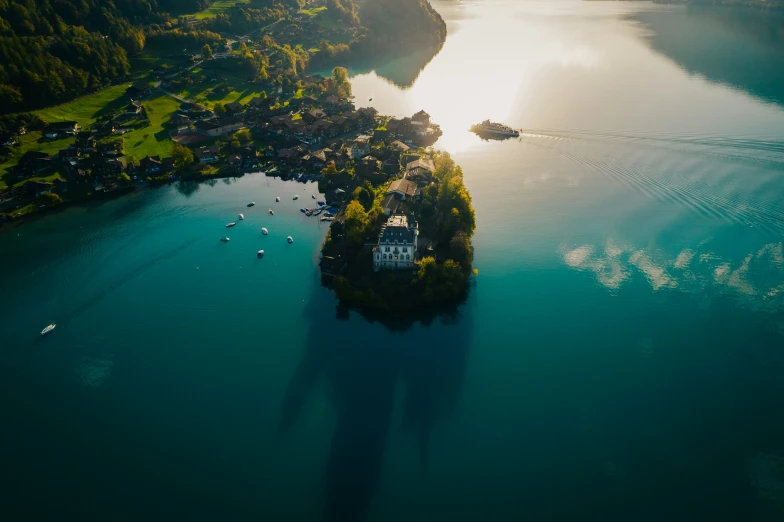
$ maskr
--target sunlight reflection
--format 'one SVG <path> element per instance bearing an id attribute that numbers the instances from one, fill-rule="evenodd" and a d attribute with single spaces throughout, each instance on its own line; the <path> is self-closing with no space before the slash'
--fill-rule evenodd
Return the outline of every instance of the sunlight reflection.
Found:
<path id="1" fill-rule="evenodd" d="M 549 68 L 595 68 L 603 65 L 602 53 L 585 42 L 580 36 L 561 28 L 530 24 L 521 32 L 519 20 L 498 16 L 482 16 L 459 21 L 460 27 L 471 30 L 456 30 L 448 39 L 443 50 L 427 66 L 410 89 L 403 90 L 383 79 L 374 72 L 353 76 L 352 81 L 359 106 L 371 103 L 382 113 L 398 116 L 406 116 L 424 108 L 441 127 L 444 133 L 437 146 L 453 152 L 460 152 L 480 144 L 482 140 L 468 131 L 472 124 L 488 119 L 505 123 L 519 129 L 524 125 L 520 114 L 525 114 L 525 106 L 531 103 L 531 92 L 536 81 Z M 514 49 L 515 60 L 510 63 L 508 49 Z M 483 38 L 477 39 L 476 34 L 482 34 Z"/>

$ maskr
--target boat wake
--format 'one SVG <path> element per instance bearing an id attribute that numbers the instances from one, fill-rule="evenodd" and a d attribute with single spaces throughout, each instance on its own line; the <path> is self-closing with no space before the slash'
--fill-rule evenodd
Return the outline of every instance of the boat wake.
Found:
<path id="1" fill-rule="evenodd" d="M 699 215 L 757 228 L 770 234 L 779 235 L 784 233 L 784 213 L 775 202 L 780 200 L 778 176 L 745 176 L 743 171 L 726 171 L 726 161 L 728 157 L 746 162 L 762 162 L 760 157 L 749 158 L 713 150 L 730 140 L 719 141 L 695 137 L 684 142 L 671 139 L 661 140 L 657 138 L 613 136 L 597 133 L 561 135 L 532 132 L 524 135 L 521 141 L 527 145 L 554 154 L 599 173 L 614 184 L 619 184 L 657 200 L 677 204 Z M 637 151 L 619 153 L 619 148 L 609 149 L 595 146 L 595 141 L 626 141 L 656 146 L 666 146 L 678 155 L 668 154 L 659 158 L 654 165 L 650 164 L 650 155 Z M 784 168 L 784 143 L 758 142 L 751 140 L 735 140 L 734 148 L 758 152 L 765 151 L 770 155 L 765 161 Z M 721 161 L 720 168 L 713 169 L 692 157 L 695 153 L 710 156 Z M 763 203 L 757 195 L 765 196 L 772 204 Z"/>

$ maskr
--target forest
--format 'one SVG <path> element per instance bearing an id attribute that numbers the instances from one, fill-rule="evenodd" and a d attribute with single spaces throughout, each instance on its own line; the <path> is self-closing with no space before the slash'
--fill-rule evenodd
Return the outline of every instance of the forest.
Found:
<path id="1" fill-rule="evenodd" d="M 219 33 L 247 34 L 285 16 L 287 8 L 300 8 L 305 0 L 254 0 L 205 20 L 195 29 L 178 16 L 199 11 L 209 6 L 212 0 L 0 0 L 0 114 L 9 114 L 61 103 L 127 78 L 131 73 L 130 58 L 148 48 L 156 49 L 217 47 L 223 40 Z M 363 58 L 385 51 L 440 45 L 446 36 L 445 24 L 426 0 L 326 0 L 326 4 L 335 19 L 347 27 L 357 28 L 356 35 L 348 44 L 331 45 L 324 41 L 314 56 L 314 65 L 323 65 L 330 61 Z M 283 69 L 302 73 L 308 65 L 310 57 L 281 45 L 276 50 L 286 63 Z"/>

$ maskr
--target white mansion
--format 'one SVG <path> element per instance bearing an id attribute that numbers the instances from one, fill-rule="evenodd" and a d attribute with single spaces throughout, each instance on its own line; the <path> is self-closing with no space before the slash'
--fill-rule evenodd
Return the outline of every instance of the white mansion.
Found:
<path id="1" fill-rule="evenodd" d="M 387 269 L 410 269 L 414 267 L 415 256 L 418 231 L 418 224 L 413 218 L 409 221 L 406 215 L 396 214 L 390 216 L 380 232 L 377 246 L 373 248 L 374 270 Z"/>

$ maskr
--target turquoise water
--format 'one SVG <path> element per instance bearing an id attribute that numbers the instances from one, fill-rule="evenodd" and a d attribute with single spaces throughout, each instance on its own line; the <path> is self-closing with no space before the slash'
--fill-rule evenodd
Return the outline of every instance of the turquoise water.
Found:
<path id="1" fill-rule="evenodd" d="M 751 70 L 779 63 L 777 45 L 716 15 L 639 3 L 486 1 L 434 4 L 448 21 L 450 35 L 442 51 L 403 89 L 385 79 L 384 71 L 411 68 L 405 60 L 354 73 L 355 95 L 392 115 L 427 109 L 445 130 L 441 143 L 461 164 L 477 210 L 476 265 L 480 274 L 458 316 L 399 331 L 338 311 L 332 294 L 318 284 L 317 254 L 326 227 L 299 212 L 317 188 L 253 175 L 217 183 L 149 190 L 87 208 L 73 208 L 0 234 L 0 315 L 1 507 L 7 520 L 138 520 L 142 519 L 390 521 L 453 520 L 781 520 L 784 507 L 784 380 L 784 239 L 784 116 L 775 85 L 743 84 L 752 74 L 722 71 L 708 58 L 724 45 L 744 54 Z M 519 141 L 483 142 L 466 131 L 468 124 L 488 118 L 526 129 Z M 684 24 L 704 27 L 706 55 L 684 36 L 685 50 L 661 36 Z M 38 331 L 53 320 L 59 327 L 43 340 Z M 247 218 L 228 232 L 223 226 L 242 212 Z M 475 74 L 495 72 L 494 82 L 476 82 Z"/>

